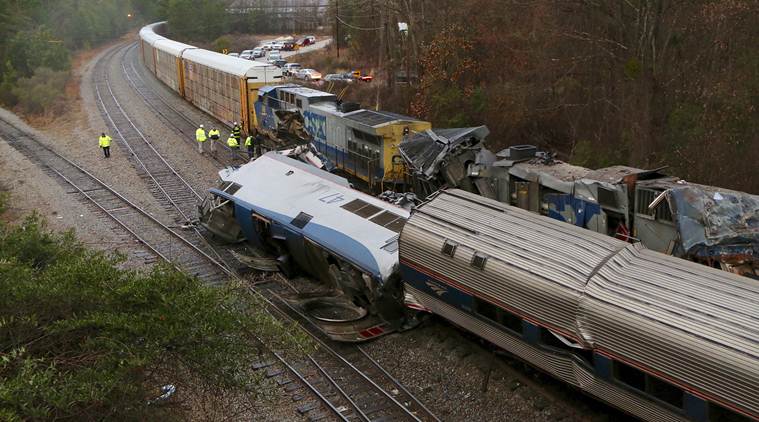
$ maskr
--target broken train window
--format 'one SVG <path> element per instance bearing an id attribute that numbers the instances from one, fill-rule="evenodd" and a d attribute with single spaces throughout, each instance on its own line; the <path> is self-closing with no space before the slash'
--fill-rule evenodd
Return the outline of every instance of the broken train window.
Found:
<path id="1" fill-rule="evenodd" d="M 301 212 L 292 220 L 291 224 L 296 227 L 302 229 L 304 228 L 313 217 L 313 216 L 310 215 L 303 212 Z"/>

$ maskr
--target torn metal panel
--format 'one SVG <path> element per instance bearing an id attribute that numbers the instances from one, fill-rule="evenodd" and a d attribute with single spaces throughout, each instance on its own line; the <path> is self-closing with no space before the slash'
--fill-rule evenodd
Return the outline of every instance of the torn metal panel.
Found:
<path id="1" fill-rule="evenodd" d="M 683 250 L 692 254 L 715 256 L 737 255 L 746 259 L 759 260 L 759 196 L 734 191 L 724 190 L 713 187 L 683 183 L 673 185 L 667 192 L 667 197 L 680 233 Z"/>
<path id="2" fill-rule="evenodd" d="M 488 127 L 481 126 L 477 127 L 431 130 L 418 133 L 405 140 L 399 147 L 400 153 L 413 173 L 428 180 L 433 179 L 438 175 L 439 168 L 445 161 L 449 161 L 454 156 L 463 152 L 468 148 L 476 147 L 471 161 L 475 161 L 477 153 L 483 149 L 481 143 L 489 133 Z"/>

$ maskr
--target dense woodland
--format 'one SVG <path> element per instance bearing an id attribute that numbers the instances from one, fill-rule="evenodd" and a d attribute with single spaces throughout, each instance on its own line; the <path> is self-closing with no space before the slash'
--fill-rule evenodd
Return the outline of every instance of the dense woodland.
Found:
<path id="1" fill-rule="evenodd" d="M 759 193 L 759 0 L 631 0 L 619 1 L 555 0 L 393 0 L 385 1 L 339 1 L 341 43 L 356 59 L 374 63 L 383 75 L 418 75 L 419 81 L 411 86 L 395 84 L 392 77 L 380 96 L 387 105 L 432 121 L 438 127 L 487 124 L 491 131 L 489 144 L 494 150 L 512 144 L 529 143 L 557 151 L 574 163 L 595 167 L 621 163 L 650 168 L 670 165 L 669 172 L 689 180 Z M 400 34 L 396 23 L 409 22 L 409 34 Z"/>

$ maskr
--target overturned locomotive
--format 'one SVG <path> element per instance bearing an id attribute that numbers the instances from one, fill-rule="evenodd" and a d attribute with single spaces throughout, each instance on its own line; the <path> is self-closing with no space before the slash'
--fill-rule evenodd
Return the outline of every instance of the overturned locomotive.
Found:
<path id="1" fill-rule="evenodd" d="M 210 194 L 200 206 L 200 224 L 216 236 L 228 242 L 246 241 L 263 254 L 277 257 L 277 267 L 288 275 L 303 271 L 331 287 L 348 301 L 378 318 L 376 322 L 359 326 L 349 339 L 343 334 L 342 340 L 363 340 L 398 328 L 405 322 L 402 287 L 398 274 L 398 236 L 409 215 L 407 210 L 352 189 L 346 179 L 274 152 L 270 152 L 239 168 L 222 170 L 220 187 L 208 190 Z"/>

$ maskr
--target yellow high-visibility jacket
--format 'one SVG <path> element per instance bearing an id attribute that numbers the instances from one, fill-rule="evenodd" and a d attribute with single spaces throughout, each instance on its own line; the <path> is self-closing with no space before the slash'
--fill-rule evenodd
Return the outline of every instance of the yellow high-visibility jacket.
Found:
<path id="1" fill-rule="evenodd" d="M 213 129 L 208 132 L 208 136 L 212 138 L 213 139 L 219 139 L 220 137 L 220 131 L 217 129 Z"/>
<path id="2" fill-rule="evenodd" d="M 239 147 L 238 141 L 237 140 L 234 136 L 230 136 L 227 141 L 228 146 L 231 147 Z"/>
<path id="3" fill-rule="evenodd" d="M 252 145 L 252 136 L 248 136 L 245 141 L 244 145 L 247 147 Z"/>
<path id="4" fill-rule="evenodd" d="M 198 128 L 196 131 L 196 140 L 199 142 L 205 142 L 207 138 L 206 137 L 206 133 L 204 129 L 202 128 Z"/>
<path id="5" fill-rule="evenodd" d="M 112 138 L 107 135 L 103 136 L 100 136 L 99 139 L 99 145 L 102 149 L 104 147 L 109 147 L 111 143 L 112 139 Z"/>

